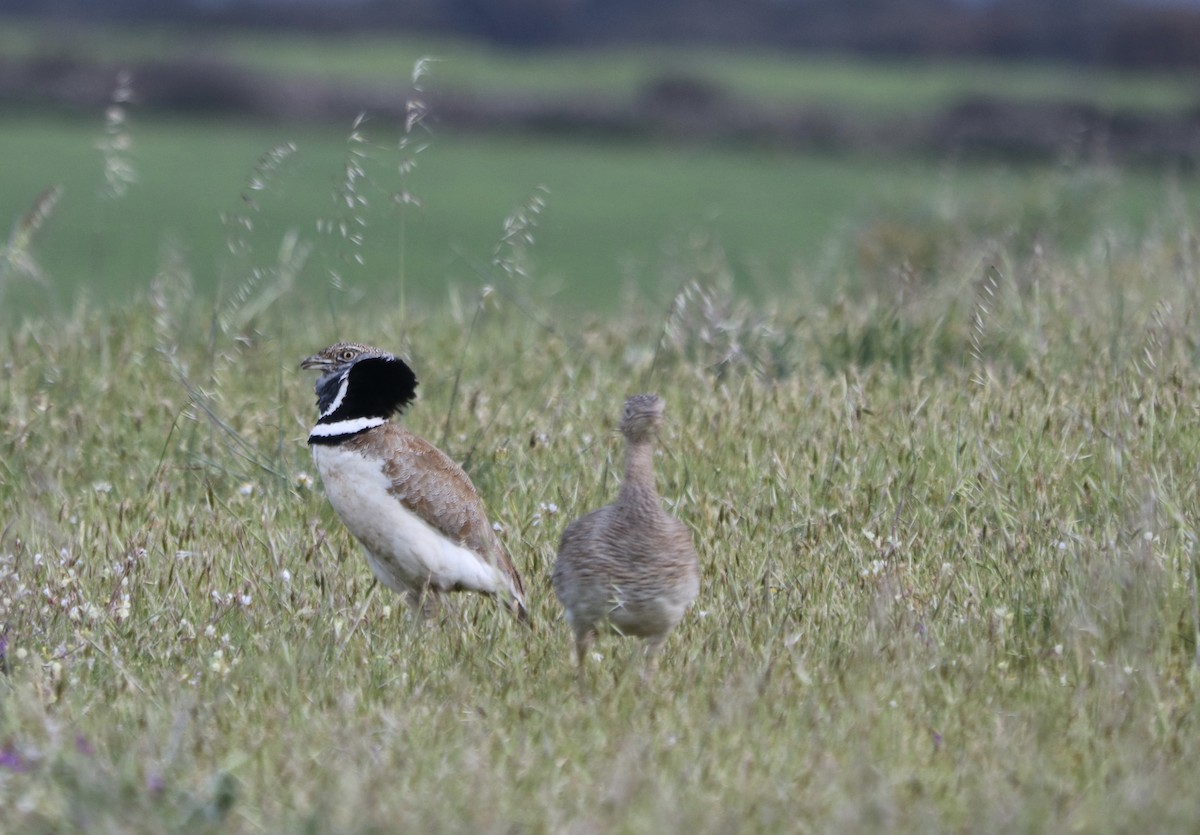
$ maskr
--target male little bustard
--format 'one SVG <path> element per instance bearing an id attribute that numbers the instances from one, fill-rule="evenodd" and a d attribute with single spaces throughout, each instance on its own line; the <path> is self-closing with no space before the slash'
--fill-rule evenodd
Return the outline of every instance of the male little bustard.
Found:
<path id="1" fill-rule="evenodd" d="M 664 510 L 654 482 L 653 459 L 655 438 L 663 420 L 664 402 L 655 394 L 642 394 L 627 398 L 619 428 L 626 441 L 625 475 L 615 502 L 575 520 L 564 529 L 552 575 L 553 589 L 565 608 L 567 621 L 574 631 L 581 687 L 584 682 L 585 656 L 599 626 L 609 625 L 621 634 L 639 636 L 647 641 L 647 670 L 652 669 L 656 654 L 699 592 L 698 561 L 688 529 Z"/>
<path id="2" fill-rule="evenodd" d="M 417 380 L 407 363 L 386 351 L 355 343 L 337 343 L 302 361 L 301 367 L 322 372 L 315 386 L 320 417 L 307 438 L 330 503 L 363 548 L 373 573 L 386 587 L 404 596 L 416 612 L 423 613 L 425 601 L 435 605 L 439 592 L 472 591 L 500 598 L 524 621 L 527 616 L 521 579 L 492 527 L 478 493 L 462 468 L 435 446 L 389 418 L 414 400 Z"/>

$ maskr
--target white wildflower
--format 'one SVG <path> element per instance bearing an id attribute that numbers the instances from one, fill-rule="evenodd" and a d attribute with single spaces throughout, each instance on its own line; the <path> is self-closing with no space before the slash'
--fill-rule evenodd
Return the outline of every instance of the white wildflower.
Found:
<path id="1" fill-rule="evenodd" d="M 225 658 L 223 649 L 216 649 L 213 654 L 210 663 L 210 669 L 214 672 L 223 676 L 228 674 L 231 668 L 230 664 Z"/>
<path id="2" fill-rule="evenodd" d="M 872 560 L 871 564 L 860 571 L 860 576 L 864 578 L 880 576 L 887 567 L 886 561 L 882 560 Z"/>

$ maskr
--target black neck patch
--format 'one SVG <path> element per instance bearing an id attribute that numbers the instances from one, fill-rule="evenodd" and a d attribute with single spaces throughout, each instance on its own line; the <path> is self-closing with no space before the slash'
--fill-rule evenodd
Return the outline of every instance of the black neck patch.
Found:
<path id="1" fill-rule="evenodd" d="M 365 357 L 355 362 L 340 373 L 328 375 L 319 380 L 316 387 L 320 416 L 318 425 L 372 418 L 386 419 L 401 411 L 414 400 L 417 383 L 415 374 L 403 360 L 389 356 L 385 357 Z"/>

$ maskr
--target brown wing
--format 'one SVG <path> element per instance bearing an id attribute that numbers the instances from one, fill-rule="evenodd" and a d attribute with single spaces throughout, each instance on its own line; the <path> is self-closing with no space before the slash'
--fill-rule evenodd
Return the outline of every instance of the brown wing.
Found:
<path id="1" fill-rule="evenodd" d="M 450 539 L 463 545 L 498 567 L 510 579 L 519 596 L 524 596 L 523 585 L 507 551 L 493 530 L 478 492 L 463 469 L 436 446 L 399 425 L 390 423 L 380 428 L 389 430 L 387 439 L 393 453 L 384 466 L 384 475 L 391 480 L 391 493 L 421 519 Z"/>

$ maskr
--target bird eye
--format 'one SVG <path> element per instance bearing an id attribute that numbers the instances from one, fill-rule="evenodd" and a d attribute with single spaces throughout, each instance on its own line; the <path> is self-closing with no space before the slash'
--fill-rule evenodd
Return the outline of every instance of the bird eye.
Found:
<path id="1" fill-rule="evenodd" d="M 341 351 L 339 359 L 343 361 L 349 361 L 353 359 L 355 354 L 352 350 L 348 349 Z"/>

